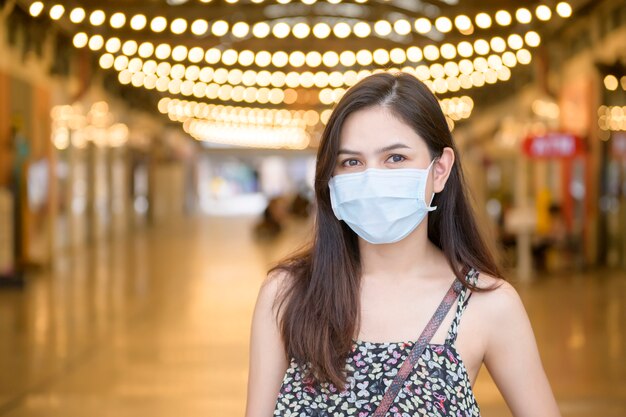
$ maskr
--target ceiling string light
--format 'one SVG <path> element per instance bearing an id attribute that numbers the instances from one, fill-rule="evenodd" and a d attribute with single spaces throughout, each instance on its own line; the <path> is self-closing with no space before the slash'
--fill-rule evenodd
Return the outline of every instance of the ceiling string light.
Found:
<path id="1" fill-rule="evenodd" d="M 266 87 L 270 86 L 277 87 L 303 88 L 348 87 L 354 85 L 360 79 L 374 73 L 370 70 L 348 71 L 318 71 L 290 72 L 259 70 L 261 71 L 205 67 L 194 65 L 187 66 L 177 63 L 173 65 L 168 62 L 160 62 L 153 60 L 143 60 L 137 57 L 132 58 L 122 55 L 116 57 L 112 54 L 106 53 L 99 58 L 100 65 L 104 70 L 113 68 L 119 72 L 126 70 L 131 74 L 121 77 L 127 84 L 134 73 L 143 72 L 145 82 L 149 88 L 157 88 L 161 84 L 164 89 L 173 80 L 220 84 Z M 491 69 L 497 71 L 499 80 L 505 81 L 510 78 L 510 69 L 519 63 L 526 64 L 530 62 L 528 51 L 521 49 L 518 54 L 508 51 L 501 55 L 495 54 L 485 57 L 478 57 L 473 60 L 465 59 L 456 62 L 450 61 L 443 64 L 435 63 L 430 65 L 406 66 L 400 69 L 415 75 L 422 81 L 442 79 L 448 77 L 446 91 L 457 91 L 461 88 L 467 89 L 474 86 L 470 81 L 463 82 L 463 76 L 470 76 L 474 72 L 485 72 Z M 459 83 L 451 80 L 460 76 Z"/>
<path id="2" fill-rule="evenodd" d="M 219 63 L 226 66 L 250 66 L 283 68 L 287 66 L 298 67 L 306 66 L 315 68 L 321 66 L 329 68 L 338 67 L 350 67 L 357 64 L 361 66 L 395 64 L 400 65 L 408 62 L 437 61 L 443 59 L 450 60 L 457 57 L 468 58 L 475 55 L 484 56 L 492 52 L 501 53 L 508 49 L 519 50 L 525 46 L 534 48 L 540 45 L 541 41 L 540 35 L 534 31 L 528 31 L 523 35 L 511 34 L 505 39 L 497 35 L 488 40 L 479 38 L 473 42 L 463 41 L 457 44 L 445 43 L 439 46 L 432 44 L 423 47 L 413 46 L 406 48 L 395 47 L 390 50 L 379 48 L 373 51 L 363 49 L 355 51 L 345 50 L 339 53 L 331 50 L 325 51 L 293 51 L 288 53 L 284 51 L 260 51 L 227 49 L 223 51 L 214 47 L 205 50 L 200 47 L 188 48 L 182 45 L 172 46 L 165 43 L 155 45 L 149 41 L 139 44 L 133 40 L 122 41 L 118 38 L 103 39 L 101 35 L 88 36 L 85 32 L 76 33 L 72 41 L 76 48 L 88 47 L 95 51 L 103 49 L 110 53 L 121 52 L 128 56 L 138 55 L 143 58 L 155 57 L 160 60 L 171 59 L 177 62 L 187 61 L 196 64 L 203 61 L 211 65 Z M 94 38 L 98 39 L 96 43 L 90 41 Z"/>

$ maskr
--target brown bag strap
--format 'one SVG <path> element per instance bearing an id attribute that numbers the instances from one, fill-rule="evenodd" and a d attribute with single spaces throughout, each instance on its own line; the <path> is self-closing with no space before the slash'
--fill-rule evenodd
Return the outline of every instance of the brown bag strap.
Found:
<path id="1" fill-rule="evenodd" d="M 462 283 L 456 278 L 447 293 L 405 360 L 399 370 L 391 384 L 386 390 L 380 403 L 372 416 L 375 417 L 384 417 L 407 378 L 417 363 L 419 358 L 439 327 L 463 287 Z"/>

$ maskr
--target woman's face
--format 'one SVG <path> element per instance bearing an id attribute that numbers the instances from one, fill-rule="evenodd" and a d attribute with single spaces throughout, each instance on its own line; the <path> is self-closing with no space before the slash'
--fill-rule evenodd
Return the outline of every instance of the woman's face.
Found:
<path id="1" fill-rule="evenodd" d="M 352 113 L 345 121 L 340 134 L 340 147 L 333 175 L 337 175 L 362 171 L 369 168 L 389 169 L 402 168 L 427 168 L 432 160 L 425 142 L 411 127 L 392 115 L 387 108 L 380 106 L 373 106 Z"/>

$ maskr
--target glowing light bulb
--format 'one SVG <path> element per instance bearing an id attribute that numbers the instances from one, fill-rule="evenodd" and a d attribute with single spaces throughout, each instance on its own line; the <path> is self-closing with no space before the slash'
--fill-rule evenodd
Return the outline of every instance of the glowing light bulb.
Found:
<path id="1" fill-rule="evenodd" d="M 508 11 L 504 10 L 499 10 L 495 15 L 495 19 L 498 24 L 502 26 L 507 26 L 511 24 L 512 20 L 511 14 Z"/>
<path id="2" fill-rule="evenodd" d="M 90 19 L 89 17 L 90 23 L 94 26 L 99 26 L 103 24 L 106 18 L 106 17 L 105 13 L 101 10 L 94 10 L 90 15 Z"/>
<path id="3" fill-rule="evenodd" d="M 172 33 L 177 34 L 181 34 L 185 32 L 187 28 L 187 24 L 188 25 L 186 20 L 182 18 L 175 18 L 170 24 L 170 29 Z"/>
<path id="4" fill-rule="evenodd" d="M 124 26 L 126 22 L 126 16 L 122 13 L 121 12 L 117 12 L 112 15 L 110 19 L 110 23 L 111 27 L 118 29 Z"/>
<path id="5" fill-rule="evenodd" d="M 561 2 L 557 4 L 556 9 L 558 15 L 564 18 L 569 18 L 572 14 L 572 7 L 566 2 Z"/>
<path id="6" fill-rule="evenodd" d="M 480 14 L 476 15 L 475 19 L 477 26 L 483 29 L 487 29 L 487 28 L 491 27 L 492 23 L 491 17 L 486 13 L 478 13 Z"/>
<path id="7" fill-rule="evenodd" d="M 167 20 L 165 17 L 161 16 L 156 16 L 158 17 L 153 18 L 151 22 L 150 27 L 153 32 L 158 33 L 162 32 L 166 29 L 167 25 Z"/>
<path id="8" fill-rule="evenodd" d="M 517 19 L 519 23 L 526 24 L 530 23 L 532 19 L 532 16 L 529 10 L 525 8 L 519 8 L 516 12 L 516 19 Z"/>
<path id="9" fill-rule="evenodd" d="M 30 15 L 34 17 L 38 17 L 41 13 L 43 11 L 44 5 L 41 1 L 36 1 L 30 5 L 29 10 Z"/>
<path id="10" fill-rule="evenodd" d="M 472 27 L 472 23 L 469 17 L 465 15 L 459 15 L 455 18 L 454 23 L 458 30 L 462 32 L 467 31 Z"/>
<path id="11" fill-rule="evenodd" d="M 138 14 L 134 16 L 133 17 L 130 22 L 130 25 L 133 30 L 137 30 L 137 31 L 142 29 L 146 27 L 147 21 L 146 16 L 142 14 Z"/>
<path id="12" fill-rule="evenodd" d="M 58 4 L 51 7 L 49 14 L 51 18 L 51 19 L 56 20 L 60 19 L 63 15 L 65 11 L 65 10 L 64 6 Z"/>
<path id="13" fill-rule="evenodd" d="M 445 17 L 446 16 L 441 16 L 435 20 L 435 28 L 442 33 L 447 33 L 451 31 L 452 27 L 452 23 L 449 18 Z"/>
<path id="14" fill-rule="evenodd" d="M 191 31 L 194 35 L 199 36 L 205 35 L 207 31 L 209 26 L 207 21 L 203 19 L 197 19 L 192 23 L 191 27 Z"/>
<path id="15" fill-rule="evenodd" d="M 371 34 L 371 26 L 366 22 L 361 22 L 363 21 L 356 23 L 353 28 L 353 31 L 357 37 L 361 38 L 365 38 Z"/>
<path id="16" fill-rule="evenodd" d="M 385 20 L 378 20 L 374 25 L 374 30 L 378 35 L 382 36 L 386 36 L 390 34 L 392 30 L 392 26 L 391 26 L 390 22 L 389 22 Z"/>
<path id="17" fill-rule="evenodd" d="M 423 34 L 427 33 L 431 30 L 432 26 L 431 22 L 428 19 L 424 18 L 418 18 L 415 22 L 414 26 L 417 32 Z"/>

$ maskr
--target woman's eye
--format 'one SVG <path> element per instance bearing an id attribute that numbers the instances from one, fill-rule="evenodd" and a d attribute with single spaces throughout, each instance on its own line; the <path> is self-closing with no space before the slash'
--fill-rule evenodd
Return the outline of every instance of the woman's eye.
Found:
<path id="1" fill-rule="evenodd" d="M 398 162 L 402 162 L 406 159 L 404 156 L 395 154 L 396 155 L 392 155 L 387 159 L 391 162 L 398 163 Z"/>
<path id="2" fill-rule="evenodd" d="M 349 159 L 342 162 L 342 166 L 351 167 L 358 166 L 359 162 L 358 160 L 354 159 Z"/>

